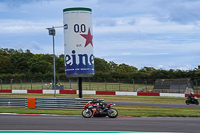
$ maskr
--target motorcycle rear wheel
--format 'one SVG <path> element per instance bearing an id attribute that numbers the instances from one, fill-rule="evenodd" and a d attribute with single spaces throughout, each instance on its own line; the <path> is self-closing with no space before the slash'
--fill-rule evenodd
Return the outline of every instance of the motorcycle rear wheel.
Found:
<path id="1" fill-rule="evenodd" d="M 195 104 L 198 105 L 199 105 L 199 102 L 197 100 Z"/>
<path id="2" fill-rule="evenodd" d="M 84 118 L 88 118 L 92 117 L 92 111 L 89 109 L 85 109 L 82 111 L 82 115 Z"/>
<path id="3" fill-rule="evenodd" d="M 108 117 L 111 118 L 116 118 L 118 115 L 118 111 L 117 110 L 112 108 L 113 109 L 109 109 L 108 112 Z"/>
<path id="4" fill-rule="evenodd" d="M 185 101 L 188 106 L 190 103 L 190 102 L 191 101 L 187 100 Z"/>

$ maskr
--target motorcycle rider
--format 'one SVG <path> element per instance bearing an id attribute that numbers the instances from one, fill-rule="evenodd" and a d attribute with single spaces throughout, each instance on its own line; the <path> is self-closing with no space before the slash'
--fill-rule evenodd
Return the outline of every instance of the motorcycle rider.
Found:
<path id="1" fill-rule="evenodd" d="M 189 100 L 193 100 L 194 98 L 193 92 L 191 92 L 188 97 Z"/>
<path id="2" fill-rule="evenodd" d="M 95 103 L 93 104 L 97 103 L 97 106 L 101 107 L 99 108 L 102 109 L 104 111 L 106 108 L 107 104 L 105 102 L 101 101 L 100 101 L 96 98 L 95 97 L 92 101 L 92 103 Z M 101 110 L 97 110 L 100 111 L 101 113 Z"/>

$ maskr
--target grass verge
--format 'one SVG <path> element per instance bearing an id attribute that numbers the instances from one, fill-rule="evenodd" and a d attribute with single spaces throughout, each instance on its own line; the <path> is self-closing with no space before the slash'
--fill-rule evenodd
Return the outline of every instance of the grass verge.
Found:
<path id="1" fill-rule="evenodd" d="M 185 102 L 186 98 L 180 97 L 169 97 L 151 96 L 133 96 L 109 95 L 83 95 L 83 98 L 86 99 L 91 99 L 95 98 L 100 99 L 104 99 L 104 101 L 108 101 L 123 102 L 135 102 L 152 103 L 163 103 L 180 104 L 185 104 Z M 38 97 L 53 98 L 54 96 L 54 94 L 36 94 L 32 93 L 24 94 L 6 93 L 2 93 L 1 92 L 0 97 Z M 56 97 L 59 98 L 78 98 L 79 96 L 80 95 L 72 94 L 56 94 Z"/>
<path id="2" fill-rule="evenodd" d="M 164 107 L 160 107 L 134 106 L 116 106 L 115 109 L 117 109 L 119 114 L 119 116 L 123 116 L 142 117 L 200 117 L 200 110 L 195 108 L 182 108 Z M 0 107 L 0 113 L 10 113 L 29 114 L 49 114 L 68 115 L 80 115 L 82 114 L 82 110 L 59 110 L 41 109 L 31 109 L 20 107 Z"/>

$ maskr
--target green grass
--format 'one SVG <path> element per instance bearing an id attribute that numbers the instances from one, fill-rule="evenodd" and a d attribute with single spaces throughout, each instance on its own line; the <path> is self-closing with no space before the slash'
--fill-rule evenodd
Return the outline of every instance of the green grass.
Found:
<path id="1" fill-rule="evenodd" d="M 119 106 L 115 109 L 117 109 L 119 113 L 119 115 L 124 116 L 144 117 L 200 117 L 200 110 L 195 108 L 184 108 L 166 107 L 155 107 L 137 106 Z"/>
<path id="2" fill-rule="evenodd" d="M 14 113 L 25 114 L 23 113 L 28 114 L 52 114 L 67 115 L 81 115 L 81 112 L 83 111 L 79 110 L 58 110 L 42 109 L 32 109 L 20 107 L 0 107 L 0 113 Z"/>
<path id="3" fill-rule="evenodd" d="M 83 95 L 83 98 L 86 99 L 94 99 L 92 98 L 104 99 L 104 101 L 128 102 L 135 102 L 152 103 L 163 103 L 180 104 L 185 104 L 185 102 L 186 98 L 178 97 L 169 97 L 151 96 L 132 96 L 114 95 Z M 24 94 L 6 93 L 2 93 L 1 92 L 0 97 L 37 97 L 54 98 L 54 94 L 36 94 L 32 93 Z M 59 98 L 78 98 L 79 96 L 80 95 L 72 94 L 56 94 L 56 97 Z"/>

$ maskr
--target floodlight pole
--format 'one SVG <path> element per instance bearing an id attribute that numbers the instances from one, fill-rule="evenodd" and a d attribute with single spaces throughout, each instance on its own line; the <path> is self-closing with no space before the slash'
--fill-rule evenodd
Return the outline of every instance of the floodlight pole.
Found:
<path id="1" fill-rule="evenodd" d="M 55 35 L 53 35 L 53 59 L 54 73 L 54 82 L 53 86 L 54 90 L 54 98 L 56 98 L 56 87 L 55 89 L 56 83 L 56 78 L 55 65 L 55 51 L 54 38 Z"/>
<path id="2" fill-rule="evenodd" d="M 53 90 L 54 88 L 54 98 L 56 98 L 56 87 L 55 89 L 56 85 L 56 78 L 55 65 L 55 48 L 54 41 L 55 31 L 55 27 L 51 27 L 53 28 L 45 28 L 49 30 L 49 35 L 52 35 L 53 37 L 53 59 L 54 73 L 54 81 L 52 87 Z"/>

